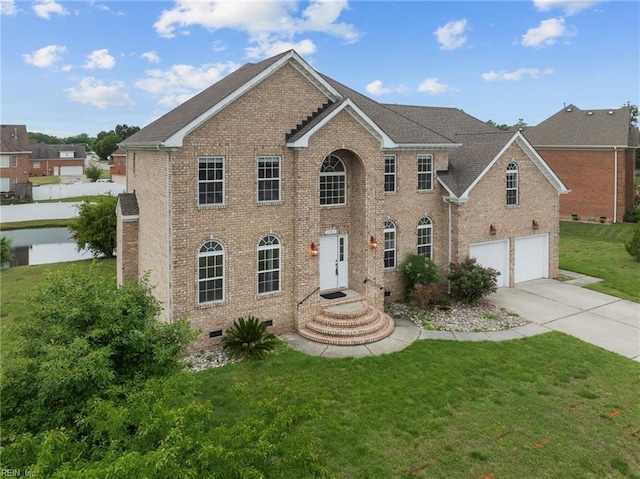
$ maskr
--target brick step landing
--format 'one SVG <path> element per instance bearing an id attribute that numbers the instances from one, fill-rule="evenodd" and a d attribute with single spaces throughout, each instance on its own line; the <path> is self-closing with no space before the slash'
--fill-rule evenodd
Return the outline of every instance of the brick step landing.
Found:
<path id="1" fill-rule="evenodd" d="M 366 344 L 378 341 L 390 335 L 394 328 L 394 320 L 384 313 L 370 306 L 362 297 L 343 300 L 323 305 L 321 312 L 302 329 L 298 331 L 300 335 L 310 340 L 326 344 L 341 345 L 351 345 Z"/>

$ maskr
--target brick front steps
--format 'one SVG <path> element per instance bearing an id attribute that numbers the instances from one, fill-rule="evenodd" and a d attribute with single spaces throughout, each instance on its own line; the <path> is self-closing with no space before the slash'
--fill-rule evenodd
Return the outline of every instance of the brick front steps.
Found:
<path id="1" fill-rule="evenodd" d="M 378 341 L 390 335 L 394 329 L 394 321 L 386 314 L 372 307 L 361 297 L 357 297 L 331 302 L 323 305 L 320 313 L 307 323 L 305 328 L 298 331 L 301 336 L 316 342 L 335 345 L 355 345 L 366 344 Z"/>

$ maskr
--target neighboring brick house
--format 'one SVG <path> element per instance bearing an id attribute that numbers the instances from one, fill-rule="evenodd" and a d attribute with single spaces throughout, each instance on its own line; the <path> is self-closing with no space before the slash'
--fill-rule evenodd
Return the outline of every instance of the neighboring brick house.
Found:
<path id="1" fill-rule="evenodd" d="M 69 145 L 36 143 L 31 144 L 30 167 L 30 172 L 31 176 L 79 176 L 84 175 L 84 168 L 87 155 L 85 145 Z"/>
<path id="2" fill-rule="evenodd" d="M 126 179 L 126 163 L 127 155 L 126 150 L 122 148 L 119 148 L 111 154 L 112 165 L 111 163 L 110 167 L 110 173 L 111 179 L 118 183 L 125 183 Z"/>
<path id="3" fill-rule="evenodd" d="M 1 125 L 0 156 L 0 192 L 7 193 L 5 192 L 15 191 L 17 184 L 27 183 L 30 170 L 30 157 L 31 149 L 25 125 Z"/>
<path id="4" fill-rule="evenodd" d="M 601 216 L 608 222 L 622 222 L 625 212 L 634 207 L 635 150 L 638 146 L 638 129 L 631 124 L 631 114 L 629 108 L 590 110 L 582 110 L 573 105 L 569 105 L 536 126 L 527 129 L 524 134 L 548 164 L 572 192 L 560 199 L 560 218 L 568 219 L 577 214 L 581 220 L 599 221 Z"/>
<path id="5" fill-rule="evenodd" d="M 529 279 L 558 275 L 558 203 L 566 188 L 521 134 L 500 132 L 457 109 L 382 105 L 313 70 L 297 53 L 291 51 L 257 63 L 244 66 L 120 143 L 128 156 L 127 192 L 118 198 L 118 283 L 136 279 L 147 273 L 155 296 L 165 304 L 161 318 L 169 322 L 186 314 L 192 325 L 203 332 L 192 347 L 205 349 L 239 317 L 253 315 L 269 322 L 274 332 L 294 331 L 316 340 L 338 344 L 354 344 L 374 341 L 391 333 L 394 324 L 381 312 L 385 302 L 404 295 L 399 265 L 409 253 L 419 252 L 433 258 L 445 271 L 449 263 L 471 256 L 501 271 L 500 284 L 508 286 Z M 339 313 L 320 293 L 347 289 L 348 314 Z"/>

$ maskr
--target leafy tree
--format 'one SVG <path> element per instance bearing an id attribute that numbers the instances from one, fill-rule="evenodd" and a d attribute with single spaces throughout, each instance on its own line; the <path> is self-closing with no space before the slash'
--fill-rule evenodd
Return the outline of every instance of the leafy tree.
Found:
<path id="1" fill-rule="evenodd" d="M 62 144 L 65 142 L 60 138 L 55 136 L 37 132 L 28 132 L 27 136 L 30 140 L 34 140 L 39 143 L 52 144 Z"/>
<path id="2" fill-rule="evenodd" d="M 629 255 L 633 257 L 635 261 L 640 262 L 640 222 L 636 224 L 636 226 L 633 235 L 630 240 L 625 243 L 625 248 Z"/>
<path id="3" fill-rule="evenodd" d="M 518 128 L 525 127 L 529 125 L 524 121 L 524 119 L 523 118 L 519 118 L 517 123 L 513 125 L 513 127 Z"/>
<path id="4" fill-rule="evenodd" d="M 242 317 L 236 320 L 231 328 L 227 330 L 226 334 L 223 338 L 223 349 L 229 353 L 231 357 L 243 359 L 256 360 L 265 358 L 267 354 L 273 350 L 277 344 L 277 337 L 271 333 L 267 332 L 267 327 L 265 323 L 250 315 L 246 320 Z"/>
<path id="5" fill-rule="evenodd" d="M 5 237 L 0 237 L 0 264 L 3 264 L 9 262 L 13 259 L 13 255 L 11 251 L 12 247 L 12 239 Z"/>
<path id="6" fill-rule="evenodd" d="M 116 212 L 117 198 L 109 193 L 91 201 L 84 201 L 77 206 L 78 212 L 78 216 L 69 227 L 71 231 L 71 235 L 77 245 L 76 247 L 79 252 L 84 249 L 91 252 L 95 258 L 100 257 L 113 257 L 117 242 L 116 221 L 117 223 Z"/>
<path id="7" fill-rule="evenodd" d="M 492 120 L 488 120 L 486 123 L 500 130 L 507 131 L 510 129 L 510 126 L 505 124 L 498 124 Z"/>
<path id="8" fill-rule="evenodd" d="M 93 146 L 94 152 L 103 160 L 107 160 L 112 153 L 118 149 L 118 143 L 122 140 L 114 133 L 110 133 L 98 139 Z"/>
<path id="9" fill-rule="evenodd" d="M 134 134 L 139 131 L 140 131 L 140 127 L 136 126 L 129 126 L 125 124 L 122 125 L 118 124 L 115 128 L 115 134 L 120 138 L 121 142 Z"/>
<path id="10" fill-rule="evenodd" d="M 94 162 L 90 162 L 89 167 L 88 165 L 85 169 L 85 173 L 86 177 L 90 179 L 92 182 L 96 182 L 101 176 L 103 171 L 98 164 Z"/>
<path id="11" fill-rule="evenodd" d="M 161 306 L 151 294 L 147 279 L 116 288 L 115 278 L 97 274 L 93 268 L 80 268 L 76 267 L 45 274 L 37 291 L 28 303 L 28 312 L 15 327 L 16 349 L 10 361 L 3 365 L 2 397 L 1 408 L 4 429 L 15 433 L 36 433 L 49 429 L 73 426 L 83 408 L 94 398 L 119 398 L 122 392 L 135 388 L 140 382 L 150 378 L 163 377 L 181 369 L 180 355 L 183 349 L 194 336 L 184 318 L 171 324 L 155 320 Z"/>

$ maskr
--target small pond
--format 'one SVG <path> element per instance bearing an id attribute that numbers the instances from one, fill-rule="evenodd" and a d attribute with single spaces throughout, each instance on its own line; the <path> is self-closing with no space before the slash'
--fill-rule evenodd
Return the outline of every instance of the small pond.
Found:
<path id="1" fill-rule="evenodd" d="M 75 243 L 71 238 L 71 233 L 67 228 L 61 227 L 48 228 L 26 229 L 4 231 L 0 232 L 0 236 L 10 238 L 12 242 L 13 260 L 7 265 L 1 265 L 5 267 L 44 264 L 73 261 L 92 258 L 91 253 L 86 251 L 77 252 Z"/>

